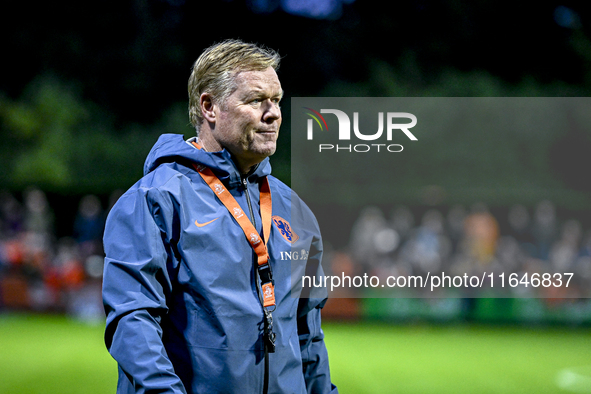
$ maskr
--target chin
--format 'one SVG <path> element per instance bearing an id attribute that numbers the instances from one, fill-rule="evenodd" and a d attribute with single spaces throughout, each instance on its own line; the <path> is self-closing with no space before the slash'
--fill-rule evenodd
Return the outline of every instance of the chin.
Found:
<path id="1" fill-rule="evenodd" d="M 276 145 L 274 142 L 271 146 L 271 144 L 262 146 L 256 147 L 251 151 L 255 152 L 258 155 L 266 157 L 270 156 L 274 154 L 276 150 Z"/>

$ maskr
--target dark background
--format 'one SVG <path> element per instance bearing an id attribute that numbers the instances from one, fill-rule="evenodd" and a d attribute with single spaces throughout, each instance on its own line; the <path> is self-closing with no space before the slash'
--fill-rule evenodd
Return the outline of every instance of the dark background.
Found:
<path id="1" fill-rule="evenodd" d="M 247 0 L 198 2 L 177 0 L 78 2 L 15 2 L 0 15 L 0 30 L 4 39 L 0 86 L 0 188 L 19 197 L 31 185 L 44 189 L 59 218 L 58 233 L 68 233 L 78 199 L 88 193 L 98 194 L 106 207 L 114 191 L 126 189 L 139 178 L 146 154 L 161 132 L 192 134 L 186 113 L 187 100 L 186 85 L 192 64 L 204 48 L 226 38 L 238 38 L 272 47 L 284 57 L 279 73 L 286 95 L 283 105 L 285 116 L 279 151 L 273 158 L 275 174 L 289 184 L 289 97 L 314 96 L 588 96 L 591 88 L 591 52 L 589 6 L 584 2 L 543 1 L 532 4 L 510 1 L 411 1 L 389 5 L 378 1 L 299 1 Z M 549 176 L 558 176 L 569 189 L 586 192 L 591 188 L 584 174 L 591 165 L 589 129 L 566 134 L 557 139 L 548 153 Z M 467 173 L 467 182 L 479 175 Z"/>

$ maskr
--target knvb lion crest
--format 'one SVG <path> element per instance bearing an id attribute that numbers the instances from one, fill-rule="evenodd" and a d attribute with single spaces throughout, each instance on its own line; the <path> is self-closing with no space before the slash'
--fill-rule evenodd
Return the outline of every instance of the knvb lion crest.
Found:
<path id="1" fill-rule="evenodd" d="M 292 229 L 288 221 L 278 216 L 273 216 L 272 219 L 278 229 L 283 237 L 285 239 L 289 242 L 292 243 L 296 242 L 299 238 L 299 237 Z"/>
<path id="2" fill-rule="evenodd" d="M 234 207 L 233 210 L 234 215 L 237 219 L 243 216 L 242 210 L 236 207 Z"/>
<path id="3" fill-rule="evenodd" d="M 256 245 L 258 245 L 260 243 L 260 239 L 257 234 L 253 233 L 251 233 L 250 236 L 250 240 L 251 244 Z"/>
<path id="4" fill-rule="evenodd" d="M 214 183 L 214 188 L 217 195 L 221 194 L 224 190 L 224 188 L 221 184 L 217 183 L 215 185 Z"/>

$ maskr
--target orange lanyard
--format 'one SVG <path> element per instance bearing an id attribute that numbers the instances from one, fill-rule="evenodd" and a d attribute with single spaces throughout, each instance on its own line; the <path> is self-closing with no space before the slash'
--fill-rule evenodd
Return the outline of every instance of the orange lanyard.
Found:
<path id="1" fill-rule="evenodd" d="M 272 278 L 267 247 L 271 229 L 272 217 L 272 201 L 269 183 L 266 176 L 260 186 L 260 206 L 264 239 L 261 239 L 257 231 L 234 197 L 214 173 L 208 168 L 202 165 L 194 165 L 195 168 L 217 197 L 223 204 L 241 227 L 247 239 L 257 256 L 257 262 L 262 284 L 263 307 L 275 306 L 275 301 L 274 286 Z M 200 150 L 202 148 L 195 142 L 191 143 Z"/>

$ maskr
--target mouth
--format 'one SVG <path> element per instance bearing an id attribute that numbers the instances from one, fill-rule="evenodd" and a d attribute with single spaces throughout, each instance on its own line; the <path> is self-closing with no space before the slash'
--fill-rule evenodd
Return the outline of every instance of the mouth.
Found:
<path id="1" fill-rule="evenodd" d="M 277 135 L 277 131 L 273 130 L 259 130 L 255 133 L 263 138 L 272 140 L 276 139 Z"/>

